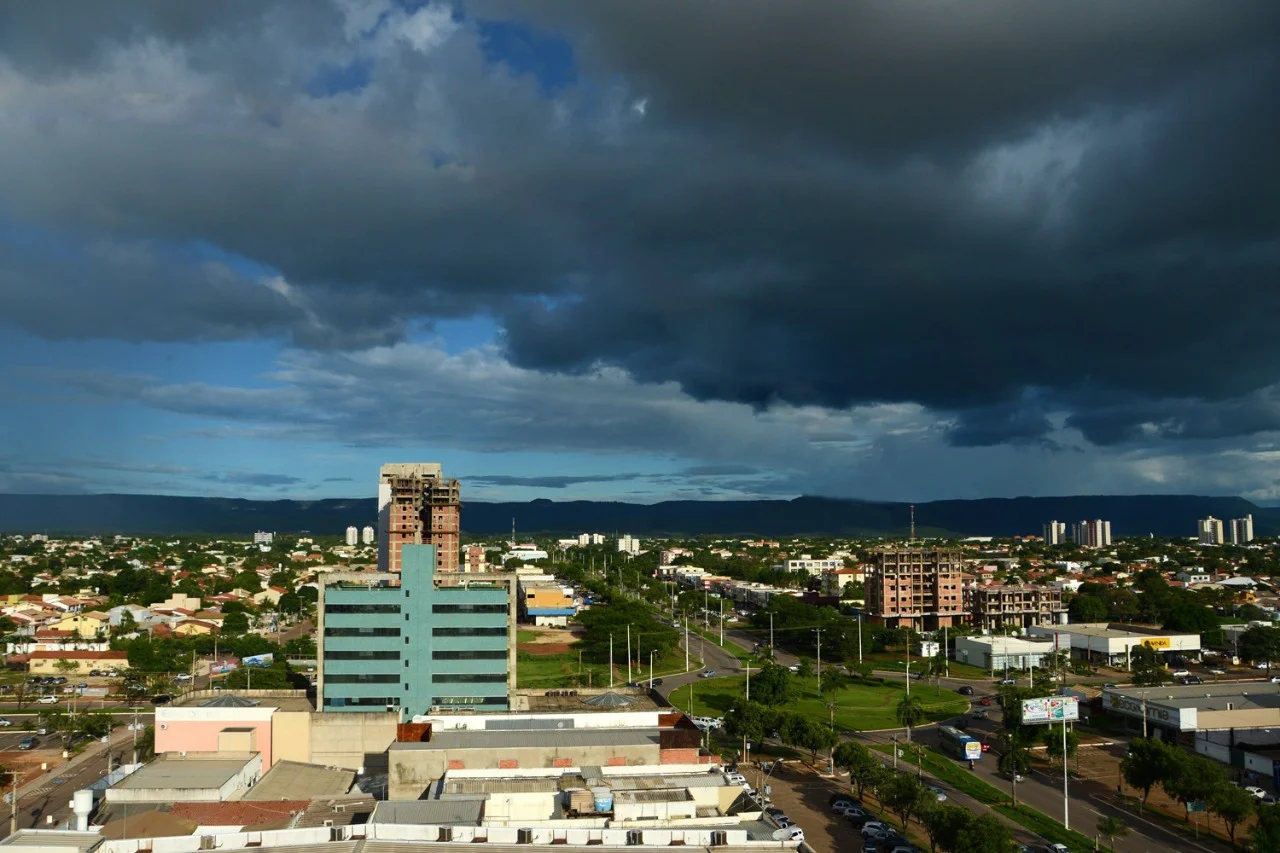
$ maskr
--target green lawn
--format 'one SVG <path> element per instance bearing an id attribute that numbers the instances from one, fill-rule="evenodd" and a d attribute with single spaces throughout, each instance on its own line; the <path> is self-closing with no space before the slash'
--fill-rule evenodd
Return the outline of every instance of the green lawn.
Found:
<path id="1" fill-rule="evenodd" d="M 843 687 L 835 696 L 835 721 L 839 729 L 850 731 L 893 728 L 899 725 L 895 717 L 896 706 L 904 694 L 902 685 L 867 685 L 856 684 Z M 692 684 L 692 704 L 689 687 L 682 687 L 670 698 L 675 705 L 688 713 L 706 715 L 711 712 L 722 715 L 740 701 L 745 691 L 745 675 L 724 678 L 700 679 Z M 944 690 L 939 692 L 932 687 L 917 687 L 912 691 L 922 699 L 931 722 L 948 718 L 964 712 L 969 705 L 964 698 Z M 830 719 L 826 696 L 819 696 L 816 678 L 796 678 L 800 689 L 798 698 L 786 706 L 785 710 L 801 713 L 826 722 Z"/>
<path id="2" fill-rule="evenodd" d="M 529 688 L 609 687 L 611 683 L 608 666 L 602 663 L 583 662 L 580 669 L 576 650 L 566 653 L 550 655 L 537 655 L 524 652 L 517 652 L 517 688 Z M 654 677 L 684 671 L 684 653 L 680 652 L 654 661 Z M 620 660 L 615 667 L 612 683 L 621 686 L 627 679 L 627 669 L 624 660 Z M 643 665 L 633 664 L 631 680 L 639 682 L 646 680 L 649 674 L 647 658 Z M 696 669 L 699 663 L 693 659 L 690 666 Z"/>
<path id="3" fill-rule="evenodd" d="M 888 652 L 865 653 L 862 660 L 871 664 L 877 670 L 900 672 L 906 672 L 906 660 L 902 652 Z M 951 661 L 949 667 L 950 677 L 966 679 L 991 679 L 990 671 L 972 665 Z M 913 673 L 919 672 L 924 664 L 921 658 L 912 656 L 911 661 L 911 669 Z"/>
<path id="4" fill-rule="evenodd" d="M 529 630 L 517 630 L 517 643 L 531 643 L 536 642 L 540 634 L 537 632 Z"/>
<path id="5" fill-rule="evenodd" d="M 740 662 L 745 663 L 757 664 L 760 660 L 746 648 L 726 637 L 724 642 L 723 649 L 737 658 Z M 700 628 L 695 628 L 691 623 L 690 628 L 691 641 L 694 633 L 714 644 L 719 645 L 719 630 L 707 630 Z"/>

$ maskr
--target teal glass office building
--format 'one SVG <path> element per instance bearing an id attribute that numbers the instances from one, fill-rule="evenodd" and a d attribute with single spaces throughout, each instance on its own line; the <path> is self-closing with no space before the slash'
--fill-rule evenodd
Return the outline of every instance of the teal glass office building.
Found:
<path id="1" fill-rule="evenodd" d="M 514 686 L 514 581 L 504 576 L 457 573 L 437 575 L 434 545 L 403 545 L 401 573 L 338 574 L 323 585 L 320 599 L 318 704 L 323 712 L 398 712 L 405 722 L 416 715 L 444 711 L 501 711 L 510 709 L 510 694 Z"/>

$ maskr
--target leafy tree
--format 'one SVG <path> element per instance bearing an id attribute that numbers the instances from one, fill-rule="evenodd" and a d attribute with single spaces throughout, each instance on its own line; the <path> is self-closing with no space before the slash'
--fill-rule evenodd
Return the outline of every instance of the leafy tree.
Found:
<path id="1" fill-rule="evenodd" d="M 1162 623 L 1162 629 L 1170 631 L 1201 633 L 1207 633 L 1218 628 L 1221 620 L 1210 608 L 1194 600 L 1188 599 L 1177 603 L 1167 613 Z"/>
<path id="2" fill-rule="evenodd" d="M 1131 741 L 1128 753 L 1121 763 L 1121 772 L 1125 782 L 1132 787 L 1142 791 L 1141 804 L 1145 804 L 1152 787 L 1172 775 L 1173 765 L 1172 748 L 1159 739 L 1139 738 Z"/>
<path id="3" fill-rule="evenodd" d="M 801 658 L 798 667 L 797 675 L 802 678 L 812 678 L 815 673 L 814 663 L 807 658 Z"/>
<path id="4" fill-rule="evenodd" d="M 1280 806 L 1272 805 L 1257 806 L 1257 821 L 1250 833 L 1249 839 L 1251 848 L 1254 853 L 1272 853 L 1280 849 Z"/>
<path id="5" fill-rule="evenodd" d="M 1254 662 L 1267 661 L 1269 675 L 1272 662 L 1280 658 L 1280 628 L 1261 626 L 1248 628 L 1240 637 L 1238 645 L 1241 657 Z"/>
<path id="6" fill-rule="evenodd" d="M 916 777 L 905 773 L 889 774 L 877 788 L 877 795 L 883 805 L 900 818 L 905 826 L 911 816 L 927 801 L 922 795 L 928 796 L 929 792 L 925 791 Z"/>
<path id="7" fill-rule="evenodd" d="M 223 634 L 229 635 L 244 634 L 249 630 L 249 620 L 247 615 L 242 611 L 235 611 L 225 615 L 221 630 Z"/>
<path id="8" fill-rule="evenodd" d="M 1072 599 L 1069 606 L 1070 621 L 1084 623 L 1108 621 L 1108 610 L 1106 602 L 1096 596 L 1085 594 L 1079 594 Z"/>
<path id="9" fill-rule="evenodd" d="M 1132 680 L 1133 684 L 1141 686 L 1157 686 L 1169 682 L 1169 675 L 1164 667 L 1162 655 L 1156 650 L 1144 645 L 1133 647 L 1130 653 L 1130 665 L 1133 673 Z"/>
<path id="10" fill-rule="evenodd" d="M 771 730 L 769 726 L 771 713 L 764 705 L 753 701 L 744 701 L 739 703 L 725 715 L 725 730 L 727 735 L 736 739 L 745 739 L 749 741 L 758 742 L 762 740 L 767 732 Z"/>
<path id="11" fill-rule="evenodd" d="M 858 794 L 859 800 L 863 797 L 866 790 L 875 788 L 886 773 L 884 765 L 865 745 L 851 741 L 844 741 L 836 747 L 833 757 L 835 765 L 849 773 L 851 784 Z"/>
<path id="12" fill-rule="evenodd" d="M 251 685 L 253 689 L 307 689 L 309 680 L 303 675 L 296 672 L 282 659 L 277 659 L 268 667 L 252 667 L 242 666 L 230 673 L 224 682 L 227 687 L 234 689 L 244 689 Z"/>
<path id="13" fill-rule="evenodd" d="M 276 605 L 277 611 L 281 613 L 299 613 L 302 608 L 302 600 L 295 592 L 287 592 L 281 595 Z"/>
<path id="14" fill-rule="evenodd" d="M 1221 817 L 1226 825 L 1231 843 L 1235 844 L 1235 835 L 1238 825 L 1254 813 L 1258 799 L 1242 788 L 1229 784 L 1219 784 L 1208 798 L 1208 809 Z"/>
<path id="15" fill-rule="evenodd" d="M 1043 726 L 1042 739 L 1046 747 L 1046 753 L 1048 758 L 1059 765 L 1063 759 L 1063 740 L 1061 727 L 1051 725 Z M 1068 728 L 1066 740 L 1066 758 L 1071 759 L 1077 755 L 1080 739 L 1074 728 Z"/>
<path id="16" fill-rule="evenodd" d="M 753 693 L 759 701 L 770 707 L 785 705 L 793 699 L 795 694 L 794 678 L 791 672 L 785 667 L 772 663 L 767 663 L 756 677 L 752 681 Z"/>
<path id="17" fill-rule="evenodd" d="M 1015 843 L 1011 831 L 993 814 L 985 814 L 974 818 L 957 834 L 954 853 L 1010 853 Z"/>
<path id="18" fill-rule="evenodd" d="M 838 738 L 827 724 L 799 714 L 789 714 L 784 720 L 780 730 L 783 742 L 790 745 L 810 750 L 813 760 L 816 761 L 818 750 L 833 748 Z"/>
<path id="19" fill-rule="evenodd" d="M 1108 815 L 1101 817 L 1097 824 L 1097 834 L 1107 840 L 1113 852 L 1115 839 L 1121 839 L 1129 834 L 1130 829 L 1124 821 L 1116 817 Z"/>
<path id="20" fill-rule="evenodd" d="M 936 851 L 939 846 L 945 850 L 954 850 L 961 832 L 966 829 L 973 819 L 973 815 L 968 809 L 952 804 L 943 803 L 932 806 L 920 815 L 920 821 L 929 839 L 931 851 Z"/>
<path id="21" fill-rule="evenodd" d="M 250 571 L 241 571 L 232 578 L 233 587 L 243 589 L 251 593 L 256 593 L 262 591 L 262 581 L 260 576 L 256 572 Z"/>
<path id="22" fill-rule="evenodd" d="M 906 728 L 908 742 L 911 738 L 911 729 L 925 719 L 926 713 L 923 703 L 918 696 L 908 696 L 904 695 L 895 709 L 895 714 L 898 721 Z"/>
<path id="23" fill-rule="evenodd" d="M 1166 776 L 1161 781 L 1161 785 L 1167 794 L 1184 805 L 1184 820 L 1189 821 L 1189 802 L 1206 802 L 1218 788 L 1227 784 L 1225 773 L 1220 764 L 1209 759 L 1172 748 L 1166 770 Z"/>

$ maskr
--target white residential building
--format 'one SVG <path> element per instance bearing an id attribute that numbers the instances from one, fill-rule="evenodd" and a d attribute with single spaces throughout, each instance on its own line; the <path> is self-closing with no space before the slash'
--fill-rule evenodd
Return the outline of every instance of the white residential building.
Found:
<path id="1" fill-rule="evenodd" d="M 784 567 L 789 572 L 806 572 L 811 575 L 818 575 L 826 571 L 843 568 L 844 564 L 842 559 L 835 557 L 831 557 L 824 559 L 815 559 L 810 555 L 804 554 L 798 559 L 788 559 Z"/>
<path id="2" fill-rule="evenodd" d="M 365 545 L 370 545 L 374 543 L 376 535 L 374 527 L 366 525 L 362 530 L 362 543 Z"/>
<path id="3" fill-rule="evenodd" d="M 1232 519 L 1230 523 L 1230 540 L 1232 544 L 1242 545 L 1253 541 L 1254 537 L 1253 521 L 1251 513 L 1242 518 L 1238 519 Z"/>
<path id="4" fill-rule="evenodd" d="M 1220 545 L 1224 543 L 1223 528 L 1223 522 L 1211 516 L 1198 521 L 1198 540 L 1201 545 Z"/>
<path id="5" fill-rule="evenodd" d="M 1112 545 L 1111 530 L 1111 522 L 1106 520 L 1096 519 L 1094 520 L 1084 520 L 1074 523 L 1072 529 L 1072 539 L 1078 546 L 1086 548 L 1097 548 L 1108 547 Z"/>
<path id="6" fill-rule="evenodd" d="M 1043 526 L 1043 540 L 1046 545 L 1058 545 L 1063 544 L 1066 540 L 1066 523 L 1053 520 Z"/>
<path id="7" fill-rule="evenodd" d="M 349 526 L 346 530 L 345 535 L 345 541 L 347 546 L 354 546 L 358 544 L 359 538 L 359 531 L 357 527 L 353 526 Z"/>
<path id="8" fill-rule="evenodd" d="M 270 546 L 273 542 L 274 534 L 271 532 L 258 531 L 254 533 L 253 540 L 254 544 Z"/>
<path id="9" fill-rule="evenodd" d="M 630 534 L 626 534 L 617 540 L 617 551 L 629 554 L 633 556 L 638 555 L 641 551 L 641 546 L 640 539 L 632 537 Z"/>

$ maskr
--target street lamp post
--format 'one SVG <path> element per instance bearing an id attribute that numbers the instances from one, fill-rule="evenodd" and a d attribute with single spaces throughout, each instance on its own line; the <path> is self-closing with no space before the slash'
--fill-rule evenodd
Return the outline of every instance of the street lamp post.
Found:
<path id="1" fill-rule="evenodd" d="M 649 654 L 649 689 L 652 690 L 654 678 L 653 671 L 653 662 L 655 650 L 651 650 Z"/>

